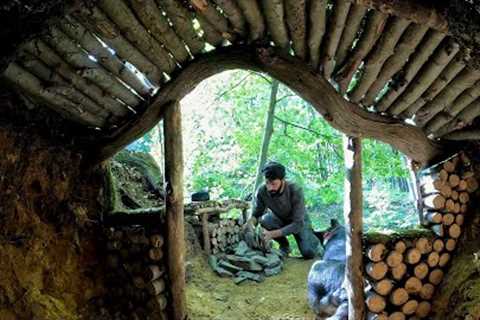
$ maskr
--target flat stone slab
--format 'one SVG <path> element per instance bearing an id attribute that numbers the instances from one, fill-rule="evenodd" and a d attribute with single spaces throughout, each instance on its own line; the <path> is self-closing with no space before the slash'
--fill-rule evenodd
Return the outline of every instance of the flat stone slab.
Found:
<path id="1" fill-rule="evenodd" d="M 252 280 L 258 282 L 263 282 L 264 280 L 264 276 L 260 274 L 246 271 L 242 271 L 236 274 L 237 277 L 244 277 L 247 279 Z"/>
<path id="2" fill-rule="evenodd" d="M 283 269 L 283 265 L 281 264 L 276 267 L 272 268 L 266 268 L 264 271 L 265 276 L 269 277 L 272 276 L 279 274 L 282 270 Z"/>
<path id="3" fill-rule="evenodd" d="M 235 273 L 239 271 L 242 271 L 243 269 L 228 262 L 224 260 L 220 260 L 218 264 L 218 266 L 223 268 L 233 273 Z"/>
<path id="4" fill-rule="evenodd" d="M 213 270 L 221 277 L 233 277 L 234 275 L 233 273 L 221 267 L 217 267 L 217 268 Z"/>

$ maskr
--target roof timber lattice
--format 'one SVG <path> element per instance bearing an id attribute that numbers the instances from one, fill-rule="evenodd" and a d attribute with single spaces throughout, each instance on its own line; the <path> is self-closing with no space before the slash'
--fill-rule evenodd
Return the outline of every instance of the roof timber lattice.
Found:
<path id="1" fill-rule="evenodd" d="M 46 105 L 70 120 L 98 129 L 110 137 L 144 112 L 159 93 L 186 68 L 207 52 L 230 46 L 273 46 L 309 64 L 314 71 L 327 79 L 344 98 L 369 112 L 406 122 L 422 129 L 429 138 L 438 141 L 453 139 L 479 139 L 475 120 L 480 114 L 480 71 L 470 66 L 471 52 L 448 34 L 448 23 L 435 9 L 422 6 L 414 1 L 338 0 L 99 0 L 94 7 L 80 6 L 48 28 L 48 32 L 24 44 L 18 49 L 16 60 L 7 67 L 3 76 L 28 98 Z"/>

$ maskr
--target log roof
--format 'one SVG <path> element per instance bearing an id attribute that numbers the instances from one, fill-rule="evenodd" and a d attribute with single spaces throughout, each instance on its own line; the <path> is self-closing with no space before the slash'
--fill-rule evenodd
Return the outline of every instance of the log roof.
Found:
<path id="1" fill-rule="evenodd" d="M 1 75 L 29 100 L 46 105 L 66 118 L 97 130 L 108 141 L 121 140 L 121 134 L 136 132 L 120 142 L 116 150 L 149 128 L 146 124 L 140 129 L 132 129 L 151 109 L 149 117 L 161 117 L 159 109 L 151 108 L 174 90 L 171 84 L 198 61 L 207 57 L 228 60 L 229 49 L 237 54 L 254 48 L 265 65 L 272 64 L 259 49 L 272 48 L 293 58 L 296 63 L 302 63 L 316 76 L 325 78 L 339 96 L 363 111 L 391 120 L 392 126 L 400 123 L 409 128 L 418 129 L 429 139 L 440 144 L 448 140 L 467 140 L 480 138 L 480 128 L 474 122 L 480 114 L 480 71 L 471 66 L 472 52 L 448 33 L 448 22 L 438 11 L 414 1 L 342 0 L 102 0 L 91 6 L 77 6 L 62 18 L 49 26 L 47 32 L 24 43 L 17 50 L 15 59 Z M 242 63 L 233 63 L 227 68 L 242 67 Z M 330 112 L 320 113 L 328 119 Z"/>

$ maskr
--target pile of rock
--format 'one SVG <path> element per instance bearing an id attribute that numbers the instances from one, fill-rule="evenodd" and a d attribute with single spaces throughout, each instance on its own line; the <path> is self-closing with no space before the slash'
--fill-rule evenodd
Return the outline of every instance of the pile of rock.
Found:
<path id="1" fill-rule="evenodd" d="M 232 277 L 235 283 L 238 284 L 246 280 L 250 280 L 258 282 L 262 282 L 266 277 L 278 274 L 282 271 L 283 267 L 282 255 L 278 250 L 272 249 L 265 250 L 257 249 L 253 249 L 248 245 L 246 241 L 242 240 L 237 245 L 230 254 L 224 253 L 216 255 L 211 255 L 209 258 L 209 264 L 216 273 L 222 277 Z"/>

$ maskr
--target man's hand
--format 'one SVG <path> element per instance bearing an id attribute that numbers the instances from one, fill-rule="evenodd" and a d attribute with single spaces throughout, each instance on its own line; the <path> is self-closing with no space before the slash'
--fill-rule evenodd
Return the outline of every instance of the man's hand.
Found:
<path id="1" fill-rule="evenodd" d="M 263 232 L 264 240 L 267 241 L 277 238 L 281 237 L 282 235 L 281 230 L 279 229 L 275 230 L 269 231 L 268 230 L 264 230 Z"/>

